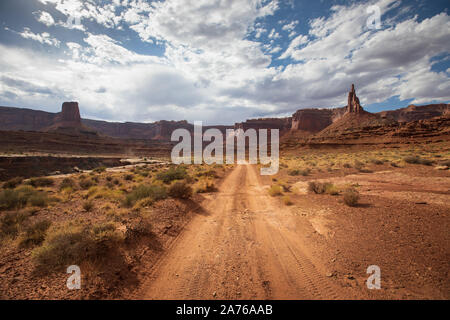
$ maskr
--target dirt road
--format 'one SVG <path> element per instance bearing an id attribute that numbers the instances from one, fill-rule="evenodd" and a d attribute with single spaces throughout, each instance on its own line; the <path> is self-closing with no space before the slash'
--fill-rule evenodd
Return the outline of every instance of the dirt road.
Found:
<path id="1" fill-rule="evenodd" d="M 336 286 L 319 263 L 311 260 L 297 228 L 293 228 L 292 215 L 287 207 L 280 205 L 276 199 L 270 197 L 261 183 L 259 173 L 256 167 L 248 165 L 239 165 L 230 173 L 221 186 L 219 191 L 203 204 L 204 212 L 196 216 L 154 268 L 150 277 L 143 287 L 140 298 L 149 299 L 327 299 L 356 298 L 359 293 L 346 291 L 351 289 Z"/>

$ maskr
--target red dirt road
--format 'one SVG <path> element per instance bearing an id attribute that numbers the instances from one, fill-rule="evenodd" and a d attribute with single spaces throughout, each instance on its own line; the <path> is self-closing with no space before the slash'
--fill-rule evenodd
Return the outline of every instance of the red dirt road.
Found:
<path id="1" fill-rule="evenodd" d="M 262 184 L 256 166 L 238 165 L 226 178 L 217 193 L 203 203 L 203 212 L 195 217 L 154 267 L 150 276 L 144 284 L 137 297 L 147 299 L 350 299 L 365 298 L 362 288 L 341 287 L 330 276 L 321 261 L 313 258 L 308 249 L 307 238 L 302 232 L 307 229 L 298 227 L 291 212 L 276 199 L 269 196 Z"/>

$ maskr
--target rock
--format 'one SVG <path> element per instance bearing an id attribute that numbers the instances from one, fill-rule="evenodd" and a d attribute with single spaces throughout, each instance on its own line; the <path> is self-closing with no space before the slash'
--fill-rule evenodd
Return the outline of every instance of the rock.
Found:
<path id="1" fill-rule="evenodd" d="M 214 296 L 212 297 L 216 297 L 217 295 L 216 291 L 214 291 L 212 295 Z"/>
<path id="2" fill-rule="evenodd" d="M 438 170 L 447 170 L 450 168 L 447 166 L 437 166 L 433 169 Z"/>
<path id="3" fill-rule="evenodd" d="M 364 110 L 363 109 L 360 104 L 359 99 L 356 95 L 354 84 L 352 84 L 351 90 L 348 95 L 348 103 L 346 109 L 346 113 L 359 113 Z"/>

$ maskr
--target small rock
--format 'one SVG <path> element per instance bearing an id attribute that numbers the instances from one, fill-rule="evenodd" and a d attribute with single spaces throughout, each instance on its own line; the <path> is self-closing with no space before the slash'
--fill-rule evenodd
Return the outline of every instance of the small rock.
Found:
<path id="1" fill-rule="evenodd" d="M 433 169 L 438 170 L 447 170 L 450 168 L 447 166 L 437 166 Z"/>
<path id="2" fill-rule="evenodd" d="M 214 291 L 212 295 L 214 296 L 212 297 L 216 297 L 217 295 L 216 291 Z"/>

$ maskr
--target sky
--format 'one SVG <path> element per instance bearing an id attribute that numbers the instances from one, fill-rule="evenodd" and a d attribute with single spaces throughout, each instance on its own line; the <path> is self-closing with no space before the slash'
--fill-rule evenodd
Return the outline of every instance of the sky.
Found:
<path id="1" fill-rule="evenodd" d="M 448 0 L 372 0 L 368 1 L 310 0 L 179 0 L 154 1 L 132 0 L 0 0 L 0 105 L 29 108 L 59 113 L 63 101 L 78 101 L 82 117 L 112 121 L 150 122 L 160 120 L 176 120 L 201 121 L 205 124 L 231 124 L 251 118 L 289 116 L 301 108 L 325 108 L 345 106 L 348 92 L 353 82 L 363 107 L 372 112 L 409 106 L 450 101 L 450 21 Z"/>

